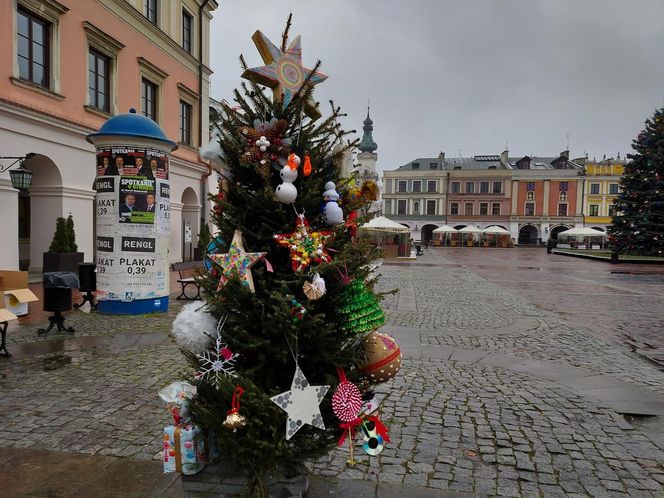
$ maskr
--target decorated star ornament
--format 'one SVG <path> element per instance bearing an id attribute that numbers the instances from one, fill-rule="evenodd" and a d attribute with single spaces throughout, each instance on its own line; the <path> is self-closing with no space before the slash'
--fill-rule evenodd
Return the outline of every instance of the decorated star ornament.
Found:
<path id="1" fill-rule="evenodd" d="M 209 254 L 206 256 L 221 268 L 221 274 L 217 290 L 219 291 L 227 282 L 229 278 L 235 276 L 239 277 L 243 285 L 247 287 L 254 293 L 254 287 L 251 269 L 254 265 L 265 258 L 267 252 L 245 252 L 242 240 L 242 234 L 240 230 L 235 230 L 233 238 L 230 245 L 228 253 L 220 254 Z"/>
<path id="2" fill-rule="evenodd" d="M 278 245 L 288 248 L 291 254 L 290 257 L 293 271 L 300 272 L 306 269 L 313 263 L 317 264 L 330 262 L 331 258 L 324 245 L 333 238 L 333 232 L 329 231 L 311 231 L 309 224 L 303 214 L 298 214 L 295 232 L 284 234 L 275 234 L 274 237 Z"/>
<path id="3" fill-rule="evenodd" d="M 330 387 L 329 385 L 311 386 L 297 363 L 290 390 L 277 395 L 270 399 L 288 414 L 288 418 L 286 424 L 286 440 L 288 440 L 302 427 L 307 424 L 320 429 L 325 429 L 324 423 L 319 406 Z"/>
<path id="4" fill-rule="evenodd" d="M 243 72 L 242 77 L 249 80 L 266 86 L 272 89 L 275 101 L 281 101 L 284 109 L 288 106 L 295 95 L 305 83 L 311 87 L 327 79 L 327 75 L 304 67 L 302 62 L 301 38 L 299 34 L 290 44 L 284 53 L 268 39 L 259 29 L 253 34 L 252 38 L 263 60 L 266 65 L 247 69 Z M 304 113 L 312 119 L 318 119 L 321 115 L 311 94 L 305 103 Z"/>

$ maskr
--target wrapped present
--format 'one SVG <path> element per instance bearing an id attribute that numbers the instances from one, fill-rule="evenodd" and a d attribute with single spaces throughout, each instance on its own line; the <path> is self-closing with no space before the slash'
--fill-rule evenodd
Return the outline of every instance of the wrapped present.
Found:
<path id="1" fill-rule="evenodd" d="M 208 449 L 204 435 L 200 428 L 191 424 L 181 424 L 165 426 L 163 440 L 163 455 L 164 473 L 178 472 L 187 475 L 195 474 L 201 471 L 209 460 Z"/>

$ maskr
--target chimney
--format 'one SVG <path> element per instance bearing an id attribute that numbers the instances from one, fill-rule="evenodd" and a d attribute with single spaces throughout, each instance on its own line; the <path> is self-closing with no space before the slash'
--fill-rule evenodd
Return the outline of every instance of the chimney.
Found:
<path id="1" fill-rule="evenodd" d="M 441 150 L 438 156 L 438 158 L 444 161 L 445 159 L 445 153 Z"/>
<path id="2" fill-rule="evenodd" d="M 507 164 L 508 160 L 508 154 L 509 152 L 506 148 L 500 155 L 500 160 L 502 164 Z"/>

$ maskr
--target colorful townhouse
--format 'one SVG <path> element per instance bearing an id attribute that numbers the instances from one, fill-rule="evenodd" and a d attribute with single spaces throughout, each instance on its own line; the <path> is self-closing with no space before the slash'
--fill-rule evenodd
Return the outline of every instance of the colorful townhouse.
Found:
<path id="1" fill-rule="evenodd" d="M 14 0 L 0 2 L 0 123 L 0 140 L 3 156 L 28 157 L 22 165 L 33 173 L 30 190 L 20 192 L 11 187 L 8 170 L 0 174 L 0 209 L 3 213 L 3 235 L 0 239 L 0 268 L 42 270 L 42 253 L 47 250 L 54 230 L 56 217 L 73 214 L 79 250 L 84 252 L 86 261 L 93 261 L 95 151 L 84 137 L 96 130 L 110 117 L 133 108 L 157 122 L 179 147 L 172 155 L 170 167 L 171 197 L 171 231 L 170 260 L 175 261 L 183 259 L 183 237 L 186 230 L 192 232 L 194 246 L 201 221 L 210 209 L 206 205 L 207 194 L 216 192 L 217 182 L 210 165 L 200 159 L 198 151 L 209 139 L 209 28 L 212 14 L 218 5 L 216 0 Z"/>
<path id="2" fill-rule="evenodd" d="M 611 224 L 614 211 L 615 200 L 620 190 L 620 180 L 624 170 L 625 160 L 619 157 L 615 159 L 610 158 L 599 161 L 588 161 L 585 165 L 585 189 L 583 197 L 583 212 L 585 216 L 585 226 L 606 231 L 607 226 Z"/>
<path id="3" fill-rule="evenodd" d="M 561 231 L 583 224 L 583 167 L 578 160 L 570 160 L 568 150 L 552 157 L 510 156 L 507 150 L 498 155 L 480 155 L 467 158 L 448 158 L 441 152 L 437 158 L 419 158 L 393 170 L 384 172 L 383 215 L 410 227 L 412 239 L 423 241 L 431 240 L 431 232 L 444 223 L 458 229 L 470 225 L 486 228 L 495 225 L 508 230 L 514 242 L 525 245 L 544 242 Z"/>
<path id="4" fill-rule="evenodd" d="M 394 171 L 384 171 L 383 175 L 382 208 L 383 215 L 406 226 L 411 229 L 411 237 L 415 240 L 432 240 L 432 230 L 446 223 L 446 206 L 448 173 L 443 152 L 436 158 L 422 158 L 416 159 Z"/>
<path id="5" fill-rule="evenodd" d="M 447 219 L 447 224 L 456 228 L 462 228 L 469 225 L 479 226 L 483 228 L 493 225 L 497 225 L 504 229 L 509 229 L 511 203 L 510 199 L 511 185 L 511 172 L 500 160 L 500 156 L 494 155 L 487 155 L 468 158 L 457 158 L 447 160 L 447 166 L 452 169 L 448 172 L 448 187 L 446 207 Z"/>

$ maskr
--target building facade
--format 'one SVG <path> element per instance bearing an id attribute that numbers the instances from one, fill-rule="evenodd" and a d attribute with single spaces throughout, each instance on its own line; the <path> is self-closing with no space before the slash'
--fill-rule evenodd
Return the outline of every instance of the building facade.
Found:
<path id="1" fill-rule="evenodd" d="M 586 226 L 606 231 L 607 226 L 611 225 L 615 201 L 620 190 L 620 180 L 624 171 L 625 161 L 619 157 L 615 159 L 611 158 L 600 161 L 587 161 L 585 167 L 585 188 L 583 197 L 585 220 Z"/>
<path id="2" fill-rule="evenodd" d="M 469 158 L 448 158 L 441 152 L 437 158 L 419 158 L 395 170 L 384 172 L 383 212 L 386 216 L 410 227 L 413 240 L 430 241 L 432 230 L 444 224 L 458 228 L 473 225 L 483 228 L 496 225 L 510 231 L 513 241 L 522 244 L 538 244 L 566 229 L 583 224 L 583 165 L 576 160 L 570 160 L 567 150 L 554 157 L 509 156 L 508 150 L 498 155 L 482 155 Z"/>
<path id="3" fill-rule="evenodd" d="M 30 191 L 23 195 L 12 189 L 6 172 L 0 175 L 0 203 L 7 225 L 0 244 L 0 268 L 41 270 L 42 253 L 47 250 L 54 230 L 56 217 L 73 214 L 79 250 L 84 252 L 86 261 L 93 260 L 95 152 L 84 136 L 97 129 L 110 117 L 133 108 L 156 121 L 179 147 L 172 155 L 170 166 L 171 196 L 171 242 L 169 257 L 172 261 L 180 260 L 190 251 L 183 241 L 185 227 L 189 226 L 195 243 L 201 220 L 209 210 L 205 205 L 207 193 L 217 191 L 216 179 L 208 165 L 200 159 L 198 149 L 208 141 L 209 55 L 209 24 L 217 1 L 183 0 L 164 2 L 153 0 L 10 0 L 0 3 L 0 39 L 4 48 L 0 53 L 0 140 L 2 156 L 23 156 L 34 153 L 23 165 L 34 173 Z"/>

